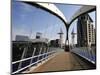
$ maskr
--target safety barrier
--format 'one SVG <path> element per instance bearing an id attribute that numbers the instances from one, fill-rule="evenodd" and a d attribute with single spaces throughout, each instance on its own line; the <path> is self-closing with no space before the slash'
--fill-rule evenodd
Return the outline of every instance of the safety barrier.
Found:
<path id="1" fill-rule="evenodd" d="M 34 55 L 36 50 L 36 49 L 35 47 L 33 52 L 32 57 L 27 58 L 16 61 L 12 62 L 12 66 L 13 70 L 12 74 L 21 73 L 23 71 L 24 71 L 29 68 L 33 66 L 37 66 L 38 64 L 39 63 L 47 59 L 57 52 L 57 49 L 55 48 L 48 48 L 47 52 L 42 53 L 41 50 L 42 52 L 42 48 L 39 49 L 41 49 L 38 55 Z M 52 50 L 51 51 L 51 49 L 52 49 Z M 23 51 L 23 53 L 24 53 L 24 52 Z M 23 54 L 22 55 L 23 57 Z"/>
<path id="2" fill-rule="evenodd" d="M 73 52 L 84 58 L 90 62 L 94 64 L 96 63 L 96 55 L 95 48 L 91 48 L 91 49 L 87 47 L 78 47 L 80 48 L 75 48 L 71 49 L 71 52 Z"/>

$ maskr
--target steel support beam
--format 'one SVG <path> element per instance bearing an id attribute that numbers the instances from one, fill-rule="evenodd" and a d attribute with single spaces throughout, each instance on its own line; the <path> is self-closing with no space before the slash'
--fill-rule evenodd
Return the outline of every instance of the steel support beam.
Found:
<path id="1" fill-rule="evenodd" d="M 56 16 L 62 20 L 66 27 L 67 23 L 67 21 L 65 16 L 64 15 L 57 7 L 55 7 L 57 6 L 52 3 L 46 3 L 38 2 L 34 2 L 34 0 L 33 1 L 31 0 L 15 0 L 17 1 L 24 2 L 33 6 L 35 6 L 44 10 Z"/>
<path id="2" fill-rule="evenodd" d="M 80 16 L 87 13 L 91 12 L 96 10 L 96 6 L 85 6 L 87 5 L 83 6 L 72 16 L 69 23 L 70 26 L 72 22 Z"/>

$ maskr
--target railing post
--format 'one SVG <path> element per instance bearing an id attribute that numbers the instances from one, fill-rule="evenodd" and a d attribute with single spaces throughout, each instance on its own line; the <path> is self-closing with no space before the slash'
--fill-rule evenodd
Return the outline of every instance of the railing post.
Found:
<path id="1" fill-rule="evenodd" d="M 46 54 L 47 52 L 46 57 L 48 56 L 48 52 L 50 48 L 48 46 L 47 50 Z M 47 59 L 48 59 L 48 58 L 47 57 Z"/>
<path id="2" fill-rule="evenodd" d="M 47 48 L 44 48 L 43 53 L 44 54 L 46 49 Z M 46 55 L 43 55 L 42 58 L 46 58 L 44 56 Z"/>
<path id="3" fill-rule="evenodd" d="M 39 54 L 40 55 L 42 51 L 42 47 L 41 46 L 38 56 L 37 61 L 38 61 L 40 57 Z"/>
<path id="4" fill-rule="evenodd" d="M 46 53 L 43 58 L 45 58 L 47 57 L 48 48 L 45 48 L 45 53 Z M 43 59 L 45 60 L 47 59 Z"/>
<path id="5" fill-rule="evenodd" d="M 32 57 L 33 57 L 35 53 L 36 49 L 35 47 L 32 55 Z M 34 58 L 32 58 L 30 62 L 31 65 Z"/>
<path id="6" fill-rule="evenodd" d="M 27 49 L 25 47 L 24 50 L 22 54 L 21 59 L 23 59 Z M 18 69 L 20 69 L 22 64 L 22 60 L 19 64 Z"/>

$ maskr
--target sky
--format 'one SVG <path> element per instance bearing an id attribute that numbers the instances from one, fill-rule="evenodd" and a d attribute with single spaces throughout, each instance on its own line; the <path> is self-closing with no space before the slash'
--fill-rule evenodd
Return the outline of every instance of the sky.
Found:
<path id="1" fill-rule="evenodd" d="M 40 32 L 42 33 L 42 37 L 47 38 L 50 40 L 53 39 L 58 39 L 59 37 L 59 35 L 57 33 L 61 32 L 60 31 L 61 28 L 64 34 L 63 35 L 63 42 L 65 41 L 66 35 L 66 29 L 64 23 L 57 17 L 45 11 L 40 9 L 24 3 L 20 2 L 12 2 L 12 40 L 15 40 L 16 35 L 23 35 L 28 36 L 33 39 L 35 38 L 36 34 L 36 32 Z M 69 21 L 71 17 L 81 6 L 77 5 L 73 5 L 61 4 L 55 4 L 62 12 L 65 16 L 67 20 L 68 21 Z M 71 28 L 70 26 L 69 36 L 70 40 L 71 40 L 70 36 L 71 37 L 70 33 L 71 33 L 74 27 L 76 33 L 76 25 L 77 27 L 76 23 L 78 21 L 75 21 L 74 23 L 73 21 Z M 90 14 L 93 20 L 95 19 L 95 17 L 94 12 Z"/>
<path id="2" fill-rule="evenodd" d="M 60 29 L 61 26 L 65 31 L 64 27 L 65 28 L 61 20 L 56 17 L 57 16 L 52 15 L 49 13 L 43 10 L 39 9 L 38 9 L 35 7 L 28 5 L 24 3 L 16 2 L 15 1 L 12 5 L 12 36 L 14 41 L 16 35 L 26 35 L 32 38 L 35 38 L 36 32 L 40 32 L 43 33 L 43 36 L 49 38 L 54 39 L 59 38 L 57 33 L 59 33 Z"/>

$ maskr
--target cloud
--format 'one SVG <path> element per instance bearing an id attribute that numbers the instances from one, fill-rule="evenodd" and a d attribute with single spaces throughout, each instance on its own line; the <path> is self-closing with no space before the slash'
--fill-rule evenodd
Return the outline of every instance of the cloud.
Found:
<path id="1" fill-rule="evenodd" d="M 12 27 L 12 40 L 15 40 L 16 35 L 22 35 L 29 36 L 30 35 L 29 31 L 28 31 L 24 28 L 20 28 Z M 22 26 L 23 26 L 23 25 L 22 24 Z"/>

